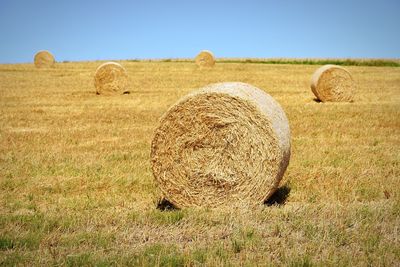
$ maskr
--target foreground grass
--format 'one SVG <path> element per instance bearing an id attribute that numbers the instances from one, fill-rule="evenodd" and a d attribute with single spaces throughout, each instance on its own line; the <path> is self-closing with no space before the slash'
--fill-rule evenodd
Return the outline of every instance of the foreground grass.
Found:
<path id="1" fill-rule="evenodd" d="M 190 265 L 245 265 L 326 266 L 349 265 L 393 266 L 400 264 L 399 228 L 400 222 L 399 169 L 400 161 L 400 69 L 387 67 L 348 67 L 358 84 L 355 103 L 316 103 L 309 88 L 310 76 L 318 66 L 246 64 L 240 63 L 218 64 L 214 69 L 199 71 L 191 62 L 122 62 L 130 75 L 132 90 L 130 95 L 107 97 L 94 95 L 92 76 L 99 62 L 57 64 L 53 70 L 38 70 L 29 65 L 1 65 L 0 71 L 0 265 L 99 265 L 179 266 Z M 240 81 L 252 84 L 265 90 L 281 103 L 289 118 L 292 134 L 292 158 L 284 179 L 279 202 L 286 204 L 252 208 L 242 207 L 220 210 L 193 209 L 162 211 L 155 208 L 158 198 L 149 165 L 149 149 L 153 131 L 160 116 L 180 97 L 198 87 L 221 81 Z"/>

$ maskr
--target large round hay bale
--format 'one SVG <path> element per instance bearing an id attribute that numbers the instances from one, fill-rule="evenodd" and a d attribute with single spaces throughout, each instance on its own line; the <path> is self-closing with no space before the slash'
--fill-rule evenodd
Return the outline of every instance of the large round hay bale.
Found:
<path id="1" fill-rule="evenodd" d="M 96 90 L 97 94 L 109 95 L 116 94 L 122 94 L 128 92 L 128 76 L 126 71 L 124 67 L 118 63 L 114 62 L 106 62 L 99 66 L 96 71 L 94 78 L 94 83 Z"/>
<path id="2" fill-rule="evenodd" d="M 34 57 L 34 65 L 38 68 L 43 68 L 50 67 L 54 66 L 55 61 L 54 57 L 49 51 L 43 50 L 38 52 L 37 52 Z"/>
<path id="3" fill-rule="evenodd" d="M 314 94 L 320 101 L 325 102 L 331 101 L 333 102 L 346 101 L 350 102 L 353 101 L 353 97 L 355 85 L 354 81 L 351 75 L 347 70 L 342 67 L 334 65 L 325 65 L 316 70 L 312 77 L 311 82 L 311 89 Z"/>
<path id="4" fill-rule="evenodd" d="M 213 52 L 211 52 L 207 50 L 203 50 L 196 56 L 195 61 L 198 66 L 202 68 L 213 67 L 215 64 L 215 59 L 212 53 Z"/>
<path id="5" fill-rule="evenodd" d="M 280 106 L 272 97 L 256 87 L 244 83 L 232 82 L 213 84 L 188 95 L 180 100 L 167 111 L 163 116 L 153 138 L 151 148 L 151 161 L 153 173 L 163 197 L 178 207 L 200 206 L 211 207 L 231 204 L 235 202 L 250 204 L 262 203 L 271 196 L 276 189 L 288 165 L 290 156 L 290 133 L 288 121 L 284 112 Z"/>

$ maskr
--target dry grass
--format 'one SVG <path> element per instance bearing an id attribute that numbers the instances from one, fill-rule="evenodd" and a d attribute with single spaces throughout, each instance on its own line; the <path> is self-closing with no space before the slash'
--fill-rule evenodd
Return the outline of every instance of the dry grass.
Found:
<path id="1" fill-rule="evenodd" d="M 212 69 L 201 71 L 192 62 L 123 62 L 133 88 L 139 88 L 130 94 L 104 98 L 95 94 L 92 77 L 99 62 L 58 64 L 44 73 L 32 65 L 0 65 L 0 265 L 7 265 L 149 265 L 181 266 L 186 265 L 277 265 L 308 266 L 313 265 L 392 266 L 399 265 L 400 186 L 400 69 L 387 67 L 348 67 L 358 85 L 354 103 L 316 103 L 309 88 L 309 82 L 315 66 L 230 63 L 219 64 Z M 157 194 L 150 168 L 150 143 L 159 118 L 179 98 L 196 88 L 213 82 L 242 81 L 263 88 L 281 104 L 289 119 L 292 135 L 292 158 L 275 201 L 284 205 L 264 206 L 250 210 L 238 207 L 220 210 L 188 209 L 177 211 L 162 211 L 155 209 Z"/>

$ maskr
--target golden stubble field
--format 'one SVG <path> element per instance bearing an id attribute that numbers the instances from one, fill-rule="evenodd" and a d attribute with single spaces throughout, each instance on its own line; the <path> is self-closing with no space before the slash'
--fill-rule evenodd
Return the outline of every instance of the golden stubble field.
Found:
<path id="1" fill-rule="evenodd" d="M 35 69 L 33 64 L 0 65 L 0 265 L 59 265 L 76 266 L 87 265 L 108 266 L 112 265 L 167 266 L 269 266 L 335 266 L 339 265 L 366 266 L 394 266 L 400 264 L 400 114 L 400 68 L 384 67 L 346 67 L 352 74 L 358 85 L 354 103 L 316 103 L 309 87 L 311 75 L 318 66 L 298 65 L 276 65 L 241 63 L 219 63 L 212 69 L 199 70 L 193 62 L 122 62 L 129 74 L 131 93 L 127 95 L 111 96 L 96 95 L 92 77 L 100 62 L 58 63 L 52 69 Z M 250 209 L 233 204 L 231 209 L 191 209 L 164 211 L 157 208 L 158 194 L 151 172 L 149 158 L 152 136 L 160 116 L 182 96 L 195 89 L 213 82 L 238 81 L 252 84 L 266 91 L 281 104 L 289 118 L 292 136 L 292 158 L 273 204 Z"/>

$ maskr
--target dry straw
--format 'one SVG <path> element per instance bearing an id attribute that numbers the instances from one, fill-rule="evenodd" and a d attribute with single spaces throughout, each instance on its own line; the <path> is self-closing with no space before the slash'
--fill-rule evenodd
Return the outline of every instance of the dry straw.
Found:
<path id="1" fill-rule="evenodd" d="M 312 91 L 317 98 L 318 99 L 323 102 L 329 102 L 327 101 L 337 102 L 341 101 L 346 102 L 353 102 L 353 97 L 355 85 L 354 81 L 350 73 L 345 69 L 339 66 L 331 65 L 325 65 L 316 70 L 312 77 L 311 83 L 311 87 Z"/>
<path id="2" fill-rule="evenodd" d="M 55 61 L 54 56 L 48 51 L 44 50 L 36 53 L 34 57 L 34 65 L 38 68 L 43 68 L 50 67 L 54 66 Z"/>
<path id="3" fill-rule="evenodd" d="M 115 62 L 106 62 L 98 67 L 95 73 L 94 79 L 94 83 L 96 90 L 97 94 L 109 95 L 116 94 L 122 94 L 128 92 L 128 76 L 126 71 L 123 66 Z"/>
<path id="4" fill-rule="evenodd" d="M 213 52 L 211 52 L 207 50 L 203 50 L 196 56 L 195 61 L 197 65 L 201 68 L 213 67 L 215 64 L 215 59 L 212 53 Z"/>
<path id="5" fill-rule="evenodd" d="M 284 112 L 280 106 L 272 97 L 256 87 L 243 83 L 232 82 L 212 84 L 184 97 L 169 109 L 163 116 L 153 138 L 151 149 L 151 160 L 153 173 L 163 197 L 179 208 L 194 206 L 214 207 L 236 203 L 254 204 L 261 203 L 270 197 L 277 188 L 289 162 L 290 154 L 290 133 L 288 121 Z"/>

